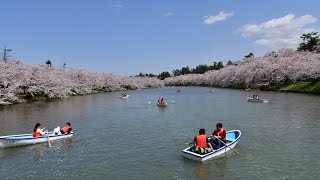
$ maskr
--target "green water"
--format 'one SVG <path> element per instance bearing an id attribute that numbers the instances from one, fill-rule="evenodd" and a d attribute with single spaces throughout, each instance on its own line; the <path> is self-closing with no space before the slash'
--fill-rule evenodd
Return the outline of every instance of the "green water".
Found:
<path id="1" fill-rule="evenodd" d="M 1 179 L 144 179 L 318 179 L 320 175 L 320 144 L 318 139 L 320 135 L 320 96 L 312 95 L 288 93 L 262 92 L 246 92 L 238 90 L 222 89 L 215 89 L 211 94 L 208 88 L 189 87 L 178 93 L 175 88 L 167 88 L 136 91 L 128 91 L 130 99 L 121 99 L 117 96 L 124 92 L 108 93 L 76 97 L 50 102 L 40 102 L 0 107 L 0 135 L 19 134 L 31 132 L 36 122 L 40 122 L 49 129 L 53 129 L 58 125 L 62 126 L 65 122 L 69 121 L 73 124 L 74 136 L 71 140 L 51 141 L 52 147 L 42 144 L 4 149 L 0 149 L 0 171 Z M 208 135 L 212 132 L 218 122 L 222 123 L 227 130 L 238 129 L 243 133 L 236 149 L 241 155 L 231 152 L 226 155 L 203 162 L 198 162 L 181 157 L 181 150 L 187 147 L 186 143 L 191 142 L 200 128 L 205 128 Z M 251 97 L 256 93 L 262 98 L 270 99 L 270 103 L 251 103 L 246 101 L 246 97 Z M 159 97 L 165 97 L 169 102 L 167 107 L 158 107 L 155 103 Z"/>

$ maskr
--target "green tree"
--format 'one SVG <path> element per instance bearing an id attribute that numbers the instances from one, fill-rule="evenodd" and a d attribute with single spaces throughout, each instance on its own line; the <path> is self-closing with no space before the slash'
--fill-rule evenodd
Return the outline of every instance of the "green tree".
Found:
<path id="1" fill-rule="evenodd" d="M 181 70 L 177 69 L 172 71 L 173 75 L 174 76 L 178 76 L 182 75 L 182 74 Z"/>
<path id="2" fill-rule="evenodd" d="M 208 66 L 206 65 L 199 65 L 194 69 L 193 69 L 192 73 L 201 74 L 202 74 L 209 70 Z"/>
<path id="3" fill-rule="evenodd" d="M 159 79 L 163 80 L 168 77 L 171 77 L 170 73 L 167 71 L 165 71 L 159 74 Z"/>
<path id="4" fill-rule="evenodd" d="M 244 56 L 245 58 L 249 58 L 254 57 L 254 54 L 250 52 L 249 54 Z"/>
<path id="5" fill-rule="evenodd" d="M 46 63 L 48 66 L 49 67 L 53 66 L 52 65 L 51 61 L 48 59 L 46 62 Z"/>
<path id="6" fill-rule="evenodd" d="M 303 34 L 299 37 L 302 38 L 303 42 L 301 43 L 300 44 L 298 48 L 296 49 L 299 51 L 315 51 L 317 47 L 317 43 L 319 42 L 319 37 L 318 32 L 310 32 L 312 33 Z"/>
<path id="7" fill-rule="evenodd" d="M 183 67 L 181 70 L 181 74 L 183 75 L 187 74 L 191 74 L 189 73 L 191 72 L 188 66 L 187 67 Z"/>
<path id="8" fill-rule="evenodd" d="M 232 65 L 233 64 L 231 60 L 229 60 L 226 65 L 229 66 L 227 65 Z"/>
<path id="9" fill-rule="evenodd" d="M 224 66 L 222 61 L 219 61 L 217 65 L 217 70 L 222 69 Z"/>

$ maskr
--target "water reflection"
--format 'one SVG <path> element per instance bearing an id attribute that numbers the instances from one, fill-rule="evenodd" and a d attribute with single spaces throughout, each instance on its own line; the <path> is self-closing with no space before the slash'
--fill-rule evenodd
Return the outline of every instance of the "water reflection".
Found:
<path id="1" fill-rule="evenodd" d="M 195 169 L 196 179 L 218 179 L 223 178 L 226 174 L 226 164 L 227 158 L 225 157 L 221 157 L 221 158 L 210 160 L 208 161 L 210 162 L 202 162 L 198 164 L 197 165 Z"/>

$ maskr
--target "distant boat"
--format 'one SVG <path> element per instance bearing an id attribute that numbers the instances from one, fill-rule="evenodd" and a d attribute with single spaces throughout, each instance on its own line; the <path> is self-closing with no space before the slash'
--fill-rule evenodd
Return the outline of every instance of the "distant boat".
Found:
<path id="1" fill-rule="evenodd" d="M 270 101 L 267 99 L 262 99 L 260 98 L 256 99 L 258 98 L 247 97 L 247 101 L 249 102 L 253 102 L 266 103 Z"/>
<path id="2" fill-rule="evenodd" d="M 49 132 L 43 136 L 34 138 L 32 135 L 33 134 L 25 134 L 15 135 L 1 136 L 0 139 L 0 148 L 14 147 L 17 146 L 30 145 L 39 143 L 43 143 L 48 141 L 48 138 L 52 141 L 60 139 L 70 138 L 73 136 L 73 132 L 71 130 L 71 133 L 66 135 L 63 134 L 57 135 L 53 132 Z"/>
<path id="3" fill-rule="evenodd" d="M 210 92 L 213 93 L 213 89 L 211 89 Z"/>
<path id="4" fill-rule="evenodd" d="M 167 105 L 167 103 L 158 103 L 156 104 L 160 107 L 166 107 Z"/>
<path id="5" fill-rule="evenodd" d="M 229 146 L 224 146 L 218 149 L 208 153 L 202 155 L 195 152 L 194 151 L 194 146 L 191 146 L 183 150 L 182 151 L 182 156 L 183 156 L 189 159 L 200 161 L 204 161 L 224 154 L 229 151 L 232 151 L 231 148 L 233 149 L 237 144 L 241 135 L 241 131 L 239 130 L 230 130 L 232 131 L 227 131 L 226 138 L 226 144 Z"/>
<path id="6" fill-rule="evenodd" d="M 124 96 L 119 96 L 119 98 L 121 98 L 126 99 L 130 97 L 130 95 L 126 95 Z"/>

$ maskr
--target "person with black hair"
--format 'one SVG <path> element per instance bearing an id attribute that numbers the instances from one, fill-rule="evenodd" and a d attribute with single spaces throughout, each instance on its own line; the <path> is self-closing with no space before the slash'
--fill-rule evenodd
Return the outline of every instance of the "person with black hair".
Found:
<path id="1" fill-rule="evenodd" d="M 45 134 L 44 129 L 45 131 L 45 127 L 41 128 L 41 124 L 39 123 L 37 123 L 34 128 L 33 132 L 32 136 L 33 134 L 33 137 L 40 137 L 44 135 Z"/>
<path id="2" fill-rule="evenodd" d="M 205 153 L 213 151 L 213 149 L 212 145 L 211 145 L 209 140 L 205 134 L 205 129 L 201 128 L 199 131 L 199 133 L 194 139 L 193 144 L 195 147 L 195 152 L 201 154 L 205 154 Z"/>
<path id="3" fill-rule="evenodd" d="M 218 149 L 224 146 L 224 144 L 222 142 L 226 143 L 226 130 L 224 129 L 222 124 L 221 123 L 217 123 L 216 126 L 216 130 L 210 135 L 213 136 L 210 140 L 210 142 L 214 148 L 214 149 Z"/>
<path id="4" fill-rule="evenodd" d="M 69 134 L 70 134 L 71 130 L 72 132 L 72 127 L 70 122 L 67 122 L 65 126 L 60 130 L 61 134 L 66 134 L 64 135 Z"/>

